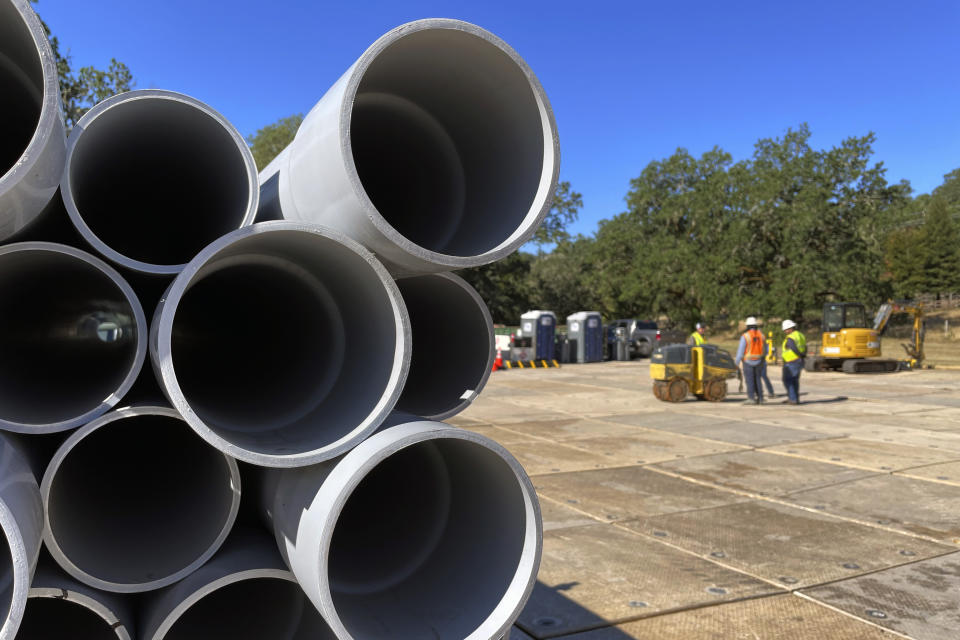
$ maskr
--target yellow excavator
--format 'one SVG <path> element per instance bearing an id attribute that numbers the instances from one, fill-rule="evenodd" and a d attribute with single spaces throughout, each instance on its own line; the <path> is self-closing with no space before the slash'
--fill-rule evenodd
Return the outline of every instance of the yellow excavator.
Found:
<path id="1" fill-rule="evenodd" d="M 822 329 L 818 351 L 805 359 L 805 370 L 812 371 L 841 370 L 846 373 L 881 373 L 922 367 L 924 357 L 923 348 L 925 333 L 923 318 L 923 305 L 904 301 L 891 301 L 880 306 L 873 320 L 872 327 L 868 322 L 864 304 L 853 302 L 826 303 L 823 308 Z M 894 312 L 912 313 L 914 324 L 911 343 L 902 345 L 908 355 L 908 360 L 882 359 L 880 338 Z"/>
<path id="2" fill-rule="evenodd" d="M 657 399 L 669 402 L 681 402 L 692 392 L 697 398 L 717 402 L 721 401 L 726 397 L 727 387 L 726 380 L 737 376 L 737 368 L 729 352 L 709 344 L 693 347 L 683 344 L 671 344 L 654 349 L 650 359 L 650 375 L 653 382 L 653 393 Z"/>

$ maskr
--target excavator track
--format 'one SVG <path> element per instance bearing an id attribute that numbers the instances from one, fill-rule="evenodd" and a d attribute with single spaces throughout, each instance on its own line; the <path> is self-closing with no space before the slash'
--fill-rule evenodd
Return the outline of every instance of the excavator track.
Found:
<path id="1" fill-rule="evenodd" d="M 843 361 L 842 370 L 845 373 L 857 374 L 862 373 L 889 373 L 898 371 L 900 367 L 899 362 L 895 360 L 879 359 L 851 359 Z"/>

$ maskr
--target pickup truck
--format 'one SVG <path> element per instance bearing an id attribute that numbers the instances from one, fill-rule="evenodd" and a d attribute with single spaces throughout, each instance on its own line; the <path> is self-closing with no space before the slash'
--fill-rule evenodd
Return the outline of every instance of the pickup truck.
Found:
<path id="1" fill-rule="evenodd" d="M 662 344 L 683 343 L 687 337 L 678 331 L 659 329 L 655 322 L 632 319 L 618 319 L 607 325 L 606 330 L 608 351 L 609 355 L 614 353 L 612 346 L 615 341 L 616 329 L 622 327 L 626 329 L 629 345 L 630 357 L 649 357 L 657 346 Z"/>

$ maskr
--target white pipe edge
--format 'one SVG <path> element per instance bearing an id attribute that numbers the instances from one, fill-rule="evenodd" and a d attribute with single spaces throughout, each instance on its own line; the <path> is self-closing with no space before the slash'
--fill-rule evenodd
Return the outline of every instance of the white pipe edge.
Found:
<path id="1" fill-rule="evenodd" d="M 28 461 L 13 438 L 0 431 L 0 528 L 10 557 L 9 604 L 0 601 L 0 611 L 4 613 L 0 627 L 0 640 L 13 640 L 23 617 L 40 550 L 43 527 L 43 510 L 39 488 Z M 7 582 L 6 577 L 0 574 L 3 583 Z M 0 598 L 6 598 L 5 593 L 0 593 Z"/>

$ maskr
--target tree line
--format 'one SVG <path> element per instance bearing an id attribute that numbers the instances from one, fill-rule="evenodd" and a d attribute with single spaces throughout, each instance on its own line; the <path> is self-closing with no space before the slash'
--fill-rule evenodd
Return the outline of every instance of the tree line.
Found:
<path id="1" fill-rule="evenodd" d="M 872 162 L 874 134 L 848 138 L 829 150 L 812 148 L 809 128 L 805 124 L 778 137 L 758 140 L 751 157 L 735 163 L 729 153 L 715 147 L 698 158 L 681 148 L 668 158 L 650 162 L 631 184 L 625 198 L 627 210 L 601 222 L 594 235 L 559 239 L 550 253 L 517 254 L 499 263 L 462 273 L 486 298 L 496 321 L 513 325 L 528 308 L 552 309 L 561 317 L 579 310 L 598 310 L 606 317 L 668 318 L 673 325 L 688 328 L 698 321 L 731 324 L 748 315 L 797 319 L 818 317 L 825 300 L 858 300 L 872 307 L 889 298 L 905 298 L 921 293 L 960 291 L 960 169 L 951 172 L 933 193 L 913 198 L 909 182 L 887 183 L 883 164 Z"/>

